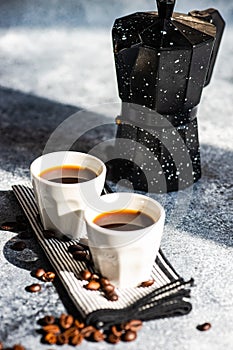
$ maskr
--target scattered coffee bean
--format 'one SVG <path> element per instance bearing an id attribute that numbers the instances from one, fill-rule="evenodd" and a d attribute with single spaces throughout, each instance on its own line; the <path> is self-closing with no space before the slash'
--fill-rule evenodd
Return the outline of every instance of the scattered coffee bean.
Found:
<path id="1" fill-rule="evenodd" d="M 59 322 L 60 326 L 64 329 L 67 329 L 71 327 L 74 321 L 74 319 L 72 315 L 70 315 L 62 314 L 60 317 Z"/>
<path id="2" fill-rule="evenodd" d="M 80 320 L 74 320 L 74 325 L 78 330 L 79 328 L 79 330 L 84 328 L 85 326 L 85 324 L 84 323 L 79 321 Z"/>
<path id="3" fill-rule="evenodd" d="M 23 251 L 26 247 L 26 246 L 25 242 L 21 241 L 18 241 L 14 243 L 9 247 L 13 250 L 18 251 Z"/>
<path id="4" fill-rule="evenodd" d="M 50 272 L 45 272 L 41 278 L 44 282 L 53 282 L 56 276 L 54 272 L 52 272 L 48 271 Z"/>
<path id="5" fill-rule="evenodd" d="M 107 278 L 103 277 L 101 277 L 100 280 L 101 286 L 103 287 L 110 284 L 110 282 Z"/>
<path id="6" fill-rule="evenodd" d="M 104 340 L 105 338 L 104 333 L 99 330 L 95 330 L 92 334 L 92 338 L 95 342 L 99 342 Z"/>
<path id="7" fill-rule="evenodd" d="M 85 338 L 89 338 L 94 331 L 96 330 L 95 327 L 94 327 L 90 325 L 91 326 L 87 326 L 83 328 L 80 332 L 83 337 Z"/>
<path id="8" fill-rule="evenodd" d="M 55 323 L 55 317 L 50 315 L 48 315 L 39 320 L 39 324 L 44 325 L 50 325 Z"/>
<path id="9" fill-rule="evenodd" d="M 80 245 L 76 244 L 74 245 L 72 245 L 68 247 L 68 251 L 71 253 L 73 253 L 79 251 L 85 251 L 86 249 Z"/>
<path id="10" fill-rule="evenodd" d="M 123 330 L 119 328 L 121 327 L 115 325 L 111 327 L 111 331 L 115 336 L 120 337 L 122 334 Z"/>
<path id="11" fill-rule="evenodd" d="M 5 222 L 1 224 L 1 230 L 8 231 L 12 231 L 16 229 L 17 225 L 17 223 L 15 222 Z"/>
<path id="12" fill-rule="evenodd" d="M 13 346 L 13 350 L 25 350 L 25 349 L 22 345 L 18 344 L 16 344 Z"/>
<path id="13" fill-rule="evenodd" d="M 49 324 L 44 326 L 43 325 L 42 331 L 43 329 L 43 332 L 51 334 L 60 334 L 61 330 L 60 332 L 60 327 L 56 324 Z"/>
<path id="14" fill-rule="evenodd" d="M 72 253 L 73 257 L 76 261 L 85 261 L 87 259 L 88 255 L 86 252 L 87 251 L 76 251 Z"/>
<path id="15" fill-rule="evenodd" d="M 116 344 L 120 342 L 120 337 L 117 336 L 112 333 L 110 334 L 109 334 L 107 338 L 107 342 L 111 343 L 112 344 Z"/>
<path id="16" fill-rule="evenodd" d="M 137 333 L 133 331 L 129 330 L 128 330 L 122 335 L 121 339 L 126 342 L 129 342 L 135 340 L 137 337 Z"/>
<path id="17" fill-rule="evenodd" d="M 43 230 L 43 234 L 44 238 L 49 239 L 57 237 L 56 236 L 55 232 L 51 230 Z"/>
<path id="18" fill-rule="evenodd" d="M 100 277 L 98 274 L 94 273 L 91 275 L 91 279 L 94 280 L 99 281 Z"/>
<path id="19" fill-rule="evenodd" d="M 88 270 L 85 270 L 81 271 L 80 275 L 83 280 L 87 280 L 87 281 L 91 279 L 92 275 L 92 273 Z"/>
<path id="20" fill-rule="evenodd" d="M 42 276 L 45 274 L 45 270 L 43 268 L 39 268 L 34 271 L 32 271 L 32 276 L 33 276 L 41 280 Z"/>
<path id="21" fill-rule="evenodd" d="M 57 338 L 55 334 L 51 333 L 47 333 L 43 338 L 42 341 L 45 343 L 52 344 L 56 344 L 57 342 Z"/>
<path id="22" fill-rule="evenodd" d="M 57 344 L 59 345 L 68 344 L 69 340 L 69 339 L 66 335 L 62 334 L 59 334 L 57 337 Z"/>
<path id="23" fill-rule="evenodd" d="M 105 295 L 108 300 L 111 301 L 117 301 L 118 299 L 118 295 L 114 292 L 112 293 L 108 293 Z"/>
<path id="24" fill-rule="evenodd" d="M 24 289 L 28 292 L 33 293 L 39 292 L 41 289 L 41 285 L 39 284 L 33 284 L 28 286 Z"/>
<path id="25" fill-rule="evenodd" d="M 155 281 L 153 279 L 151 280 L 145 281 L 141 283 L 139 287 L 148 287 L 154 284 Z"/>
<path id="26" fill-rule="evenodd" d="M 112 284 L 108 284 L 104 286 L 103 285 L 102 289 L 105 293 L 110 294 L 112 294 L 114 292 L 115 288 Z"/>
<path id="27" fill-rule="evenodd" d="M 83 340 L 83 338 L 82 334 L 78 334 L 76 335 L 71 337 L 69 340 L 70 345 L 76 346 L 81 344 Z"/>
<path id="28" fill-rule="evenodd" d="M 211 324 L 209 323 L 203 323 L 205 324 L 198 325 L 196 328 L 200 331 L 206 331 L 210 329 L 211 328 Z"/>
<path id="29" fill-rule="evenodd" d="M 72 326 L 73 327 L 71 327 L 67 329 L 63 332 L 64 335 L 69 338 L 72 337 L 76 336 L 76 335 L 80 334 L 80 332 L 77 328 Z"/>
<path id="30" fill-rule="evenodd" d="M 85 284 L 85 288 L 89 290 L 93 290 L 95 291 L 99 289 L 100 287 L 100 283 L 98 281 L 92 280 L 86 285 Z"/>

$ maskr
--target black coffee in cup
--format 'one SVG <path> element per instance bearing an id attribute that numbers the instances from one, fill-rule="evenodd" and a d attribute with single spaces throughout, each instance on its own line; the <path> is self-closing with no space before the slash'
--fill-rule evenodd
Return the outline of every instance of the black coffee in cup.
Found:
<path id="1" fill-rule="evenodd" d="M 124 210 L 115 211 L 109 212 L 105 212 L 97 216 L 93 221 L 97 225 L 103 228 L 119 231 L 130 231 L 142 229 L 146 227 L 150 226 L 155 223 L 155 220 L 148 215 L 142 212 L 137 210 L 126 209 Z"/>
<path id="2" fill-rule="evenodd" d="M 93 179 L 97 176 L 95 172 L 90 169 L 86 167 L 77 166 L 73 165 L 62 165 L 64 166 L 60 166 L 49 168 L 41 172 L 39 176 L 49 181 L 56 182 L 54 183 L 69 184 L 82 183 Z"/>

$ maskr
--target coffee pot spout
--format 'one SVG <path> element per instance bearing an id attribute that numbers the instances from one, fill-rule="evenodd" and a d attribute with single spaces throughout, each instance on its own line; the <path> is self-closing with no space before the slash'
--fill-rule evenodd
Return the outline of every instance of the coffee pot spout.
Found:
<path id="1" fill-rule="evenodd" d="M 220 14 L 217 10 L 213 8 L 211 8 L 201 11 L 195 10 L 190 12 L 189 15 L 210 23 L 214 25 L 216 28 L 216 33 L 215 40 L 212 52 L 209 63 L 209 65 L 204 86 L 208 85 L 211 79 L 218 52 L 221 41 L 225 26 L 225 22 Z"/>

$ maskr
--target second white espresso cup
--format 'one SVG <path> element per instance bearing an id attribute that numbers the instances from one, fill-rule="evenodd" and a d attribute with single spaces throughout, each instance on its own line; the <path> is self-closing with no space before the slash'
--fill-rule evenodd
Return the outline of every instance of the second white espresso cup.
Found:
<path id="1" fill-rule="evenodd" d="M 85 236 L 86 232 L 83 216 L 83 210 L 88 206 L 96 208 L 105 183 L 106 169 L 105 164 L 99 159 L 88 154 L 72 151 L 61 151 L 43 155 L 32 162 L 30 169 L 32 183 L 41 219 L 44 229 L 56 231 L 59 236 L 60 233 L 66 235 L 72 239 L 76 239 Z M 54 182 L 47 175 L 47 178 L 43 177 L 42 174 L 50 173 L 50 168 L 52 173 L 53 169 L 60 169 L 70 167 L 78 167 L 92 171 L 95 176 L 91 179 L 81 183 L 58 183 Z M 62 169 L 61 174 L 62 177 Z"/>
<path id="2" fill-rule="evenodd" d="M 134 287 L 149 279 L 152 271 L 153 265 L 159 249 L 165 220 L 165 212 L 162 206 L 156 201 L 143 195 L 132 193 L 115 193 L 102 196 L 98 207 L 94 208 L 86 208 L 84 215 L 86 223 L 89 245 L 95 266 L 103 276 L 105 276 L 115 285 L 122 288 L 129 287 Z M 122 213 L 127 212 L 138 212 L 148 217 L 150 224 L 134 229 L 135 226 L 131 226 L 131 230 L 120 230 L 114 225 L 120 222 L 108 221 L 108 216 L 118 212 Z M 100 217 L 105 217 L 105 223 L 113 224 L 111 229 L 97 224 Z M 140 214 L 137 218 L 128 224 L 132 225 L 140 223 Z"/>

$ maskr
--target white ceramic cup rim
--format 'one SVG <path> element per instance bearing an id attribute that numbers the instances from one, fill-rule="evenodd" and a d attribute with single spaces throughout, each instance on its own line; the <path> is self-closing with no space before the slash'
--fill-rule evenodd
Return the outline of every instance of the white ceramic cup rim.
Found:
<path id="1" fill-rule="evenodd" d="M 63 155 L 72 154 L 76 156 L 81 156 L 91 160 L 91 159 L 99 163 L 100 167 L 100 169 L 98 173 L 95 178 L 91 179 L 86 182 L 94 182 L 98 176 L 99 176 L 103 173 L 105 168 L 105 164 L 98 158 L 89 154 L 83 152 L 69 151 L 56 151 L 58 152 L 53 152 L 42 155 L 37 158 L 31 163 L 30 168 L 30 172 L 34 178 L 43 183 L 50 186 L 60 188 L 70 188 L 71 186 L 76 187 L 80 187 L 84 183 L 75 183 L 69 184 L 59 183 L 53 182 L 44 178 L 39 174 L 50 167 L 43 169 L 41 169 L 39 173 L 33 168 L 37 168 L 38 163 L 40 162 L 47 157 L 51 157 L 53 155 Z M 69 165 L 72 165 L 81 166 L 80 162 L 73 164 L 70 161 Z M 94 167 L 90 165 L 89 167 L 92 171 Z M 65 164 L 57 164 L 57 166 L 61 166 Z"/>
<path id="2" fill-rule="evenodd" d="M 90 227 L 96 231 L 107 237 L 117 237 L 121 238 L 126 236 L 126 234 L 135 235 L 135 240 L 143 236 L 151 229 L 156 230 L 156 228 L 165 217 L 165 211 L 163 207 L 160 203 L 153 199 L 144 195 L 135 193 L 122 192 L 116 193 L 107 194 L 101 197 L 102 199 L 107 196 L 112 198 L 120 196 L 132 196 L 139 200 L 143 200 L 151 204 L 158 209 L 159 213 L 158 217 L 156 221 L 150 225 L 142 228 L 142 229 L 133 230 L 129 231 L 119 231 L 111 229 L 104 228 L 97 225 L 92 221 L 98 216 L 106 211 L 100 211 L 92 209 L 87 207 L 84 211 L 84 216 L 85 220 Z M 127 208 L 118 207 L 118 209 L 114 208 L 114 211 L 125 209 L 131 209 L 135 210 L 136 208 L 132 206 L 127 206 Z M 132 239 L 130 242 L 118 245 L 122 246 L 133 243 Z M 142 209 L 141 212 L 151 216 Z M 109 212 L 112 212 L 111 208 L 109 206 Z M 94 213 L 95 211 L 95 215 L 93 215 Z"/>

